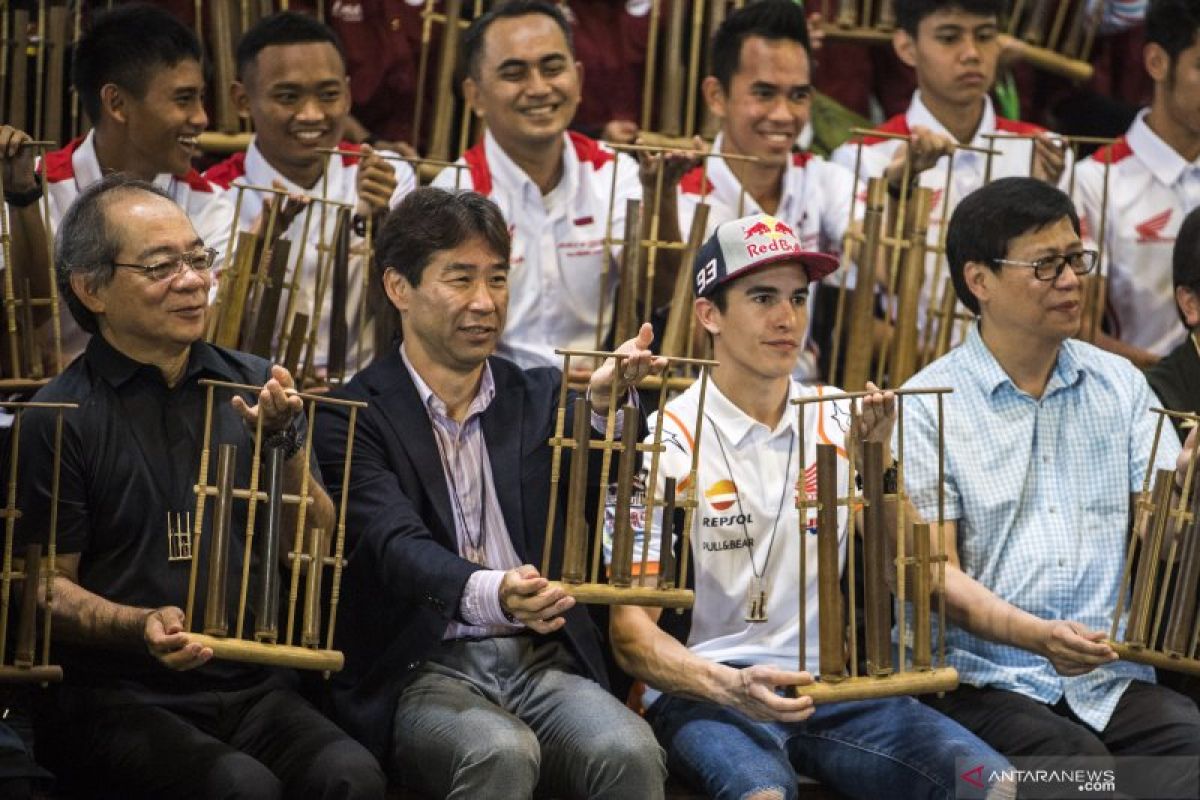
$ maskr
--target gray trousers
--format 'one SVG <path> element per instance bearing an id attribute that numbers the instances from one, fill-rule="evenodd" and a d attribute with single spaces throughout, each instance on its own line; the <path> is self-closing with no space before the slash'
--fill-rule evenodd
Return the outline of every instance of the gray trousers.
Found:
<path id="1" fill-rule="evenodd" d="M 569 798 L 662 799 L 666 774 L 664 755 L 647 723 L 592 680 L 579 674 L 574 657 L 560 641 L 530 635 L 444 642 L 402 694 L 395 715 L 393 763 L 404 784 L 436 797 L 476 799 L 527 798 L 537 792 Z"/>

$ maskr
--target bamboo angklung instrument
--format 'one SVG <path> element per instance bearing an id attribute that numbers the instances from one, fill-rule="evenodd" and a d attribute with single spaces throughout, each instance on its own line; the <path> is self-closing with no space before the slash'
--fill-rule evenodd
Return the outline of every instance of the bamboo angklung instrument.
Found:
<path id="1" fill-rule="evenodd" d="M 250 336 L 247 351 L 265 358 L 274 359 L 275 352 L 273 347 L 279 314 L 279 307 L 285 287 L 285 282 L 290 252 L 290 241 L 285 238 L 277 239 L 269 251 L 268 267 L 258 296 L 253 325 L 245 332 Z"/>
<path id="2" fill-rule="evenodd" d="M 339 207 L 335 223 L 331 259 L 331 297 L 329 347 L 327 359 L 327 377 L 330 383 L 341 383 L 345 379 L 348 338 L 347 306 L 349 293 L 349 270 L 351 223 L 350 209 Z"/>
<path id="3" fill-rule="evenodd" d="M 444 0 L 444 24 L 436 75 L 434 113 L 428 155 L 441 160 L 449 160 L 451 131 L 455 112 L 454 95 L 454 80 L 462 31 L 461 24 L 463 0 Z"/>
<path id="4" fill-rule="evenodd" d="M 931 553 L 929 525 L 913 525 L 916 542 L 911 556 L 904 551 L 907 527 L 903 511 L 906 498 L 903 480 L 903 398 L 913 394 L 934 395 L 938 410 L 939 488 L 939 531 L 944 517 L 942 399 L 950 388 L 896 390 L 898 407 L 897 442 L 899 453 L 896 493 L 884 493 L 884 451 L 881 443 L 863 443 L 863 463 L 855 464 L 854 448 L 847 447 L 846 482 L 849 496 L 840 497 L 837 452 L 833 445 L 817 444 L 815 495 L 804 484 L 806 474 L 805 408 L 829 402 L 849 402 L 851 425 L 856 425 L 858 403 L 868 392 L 828 394 L 796 399 L 800 435 L 797 495 L 800 541 L 806 543 L 809 514 L 815 509 L 817 521 L 818 682 L 792 687 L 793 694 L 809 696 L 821 703 L 947 691 L 957 687 L 957 672 L 945 664 L 944 625 L 939 625 L 940 638 L 936 659 L 932 650 L 933 585 L 939 598 L 938 619 L 944 621 L 944 549 L 939 536 L 937 550 Z M 846 622 L 854 619 L 858 604 L 854 573 L 855 513 L 861 505 L 863 514 L 864 582 L 863 598 L 866 674 L 859 674 L 857 630 Z M 807 587 L 810 579 L 806 545 L 798 548 L 801 585 L 799 591 L 799 671 L 807 670 Z M 843 598 L 839 570 L 839 508 L 847 509 L 846 568 L 851 591 Z M 897 662 L 893 660 L 890 615 L 893 595 L 888 578 L 894 576 L 898 640 L 907 645 Z M 854 492 L 854 473 L 860 474 L 864 491 L 860 497 Z M 912 604 L 914 623 L 910 639 L 906 610 Z M 913 592 L 907 592 L 907 574 L 915 574 Z"/>
<path id="5" fill-rule="evenodd" d="M 1151 491 L 1149 468 L 1135 510 L 1108 641 L 1122 659 L 1200 677 L 1200 617 L 1197 613 L 1196 587 L 1200 582 L 1200 516 L 1200 470 L 1196 470 L 1197 456 L 1193 452 L 1182 475 L 1176 470 L 1156 469 Z M 1154 466 L 1165 421 L 1169 417 L 1184 420 L 1189 427 L 1200 423 L 1200 415 L 1156 409 L 1151 410 L 1159 415 L 1148 465 Z M 1176 500 L 1174 488 L 1181 477 L 1181 488 Z M 1127 619 L 1124 603 L 1129 602 Z"/>
<path id="6" fill-rule="evenodd" d="M 900 268 L 896 290 L 895 316 L 893 322 L 890 356 L 887 371 L 887 386 L 901 386 L 917 371 L 919 350 L 919 311 L 926 264 L 928 227 L 932 203 L 933 190 L 923 187 L 915 187 L 912 192 L 909 209 L 909 232 L 906 252 Z"/>
<path id="7" fill-rule="evenodd" d="M 342 669 L 344 656 L 332 647 L 344 547 L 346 504 L 357 413 L 366 403 L 289 390 L 285 393 L 303 399 L 310 430 L 320 405 L 338 405 L 350 410 L 343 468 L 343 494 L 332 536 L 308 529 L 307 508 L 313 503 L 312 438 L 308 436 L 297 458 L 301 467 L 298 494 L 283 490 L 283 452 L 269 447 L 265 454 L 261 419 L 255 430 L 248 487 L 225 486 L 225 475 L 219 466 L 217 485 L 209 485 L 209 464 L 216 390 L 258 394 L 262 387 L 201 378 L 207 390 L 199 473 L 195 488 L 197 503 L 194 517 L 193 556 L 185 615 L 189 639 L 212 649 L 216 658 L 269 665 L 330 672 Z M 242 568 L 238 586 L 238 623 L 232 635 L 226 632 L 218 633 L 215 603 L 223 603 L 229 571 L 210 560 L 236 543 L 236 530 L 244 530 Z M 287 558 L 291 567 L 286 613 L 286 634 L 279 637 L 278 596 L 281 582 L 270 574 L 279 569 L 284 530 L 292 530 Z M 195 589 L 201 558 L 210 558 L 204 633 L 194 632 Z M 205 510 L 209 498 L 216 498 L 213 540 L 207 549 L 202 546 Z M 234 499 L 248 501 L 244 526 L 221 523 Z M 312 563 L 305 585 L 298 646 L 295 625 L 300 599 L 300 577 L 304 563 Z M 333 565 L 327 617 L 321 603 L 323 565 Z M 264 531 L 255 543 L 255 511 L 258 503 L 267 503 Z M 247 609 L 256 616 L 252 631 L 243 637 Z M 265 486 L 259 489 L 260 461 L 266 456 Z M 257 552 L 261 575 L 253 576 L 250 568 Z M 321 647 L 322 619 L 325 618 L 326 643 Z M 222 455 L 236 446 L 221 444 Z M 224 583 L 213 576 L 225 569 Z M 227 459 L 231 464 L 229 482 L 233 480 L 232 454 Z M 226 531 L 224 538 L 217 535 L 219 527 Z M 323 555 L 332 547 L 333 557 Z M 225 538 L 223 547 L 214 540 Z"/>
<path id="8" fill-rule="evenodd" d="M 559 581 L 550 581 L 583 603 L 610 604 L 631 604 L 681 609 L 691 607 L 694 593 L 685 589 L 689 532 L 696 501 L 696 474 L 698 467 L 698 447 L 693 450 L 685 499 L 660 500 L 656 494 L 660 456 L 664 450 L 661 425 L 655 427 L 651 443 L 637 443 L 636 406 L 625 406 L 621 440 L 615 438 L 617 406 L 610 403 L 602 440 L 593 440 L 588 410 L 582 399 L 570 399 L 565 379 L 560 389 L 554 433 L 549 442 L 552 449 L 550 498 L 541 567 L 543 576 L 560 575 Z M 682 555 L 677 573 L 672 563 L 661 561 L 658 581 L 648 582 L 649 523 L 659 502 L 684 509 Z M 601 450 L 599 505 L 596 513 L 591 568 L 587 570 L 585 506 L 589 451 Z M 634 566 L 634 531 L 631 519 L 632 497 L 639 453 L 650 455 L 646 484 L 640 567 Z M 556 525 L 564 448 L 573 450 L 568 482 L 561 570 L 555 570 L 551 562 Z M 614 453 L 620 457 L 612 526 L 612 549 L 607 583 L 600 580 L 600 560 L 604 537 L 609 483 Z M 621 372 L 625 354 L 595 351 L 555 350 L 563 359 L 563 375 L 570 374 L 572 359 L 616 359 L 616 375 Z M 699 410 L 695 422 L 695 442 L 699 441 L 709 371 L 703 369 L 700 374 Z M 681 366 L 710 367 L 716 362 L 668 357 L 667 371 Z M 565 436 L 567 403 L 574 403 L 572 436 Z M 665 404 L 668 379 L 657 382 L 660 409 Z M 663 573 L 667 566 L 673 570 L 669 576 Z"/>
<path id="9" fill-rule="evenodd" d="M 845 327 L 845 356 L 840 383 L 851 386 L 861 386 L 871 377 L 875 321 L 874 311 L 876 282 L 874 267 L 878 262 L 881 250 L 885 215 L 886 181 L 882 178 L 872 178 L 868 183 L 866 204 L 863 219 L 863 233 L 864 243 L 857 260 L 859 265 L 855 285 L 850 294 L 848 317 Z"/>
<path id="10" fill-rule="evenodd" d="M 210 41 L 215 83 L 219 90 L 213 93 L 217 128 L 224 133 L 235 133 L 239 128 L 238 118 L 233 108 L 231 99 L 227 89 L 231 84 L 235 75 L 233 46 L 234 38 L 229 0 L 209 0 L 211 37 Z"/>
<path id="11" fill-rule="evenodd" d="M 50 664 L 50 635 L 54 604 L 53 577 L 56 573 L 56 546 L 64 412 L 78 407 L 75 403 L 17 402 L 0 402 L 0 407 L 14 415 L 8 441 L 8 470 L 5 500 L 0 516 L 4 521 L 3 551 L 0 560 L 0 683 L 60 682 L 63 676 L 62 667 Z M 16 545 L 16 524 L 24 512 L 17 505 L 18 474 L 21 461 L 21 432 L 24 415 L 29 408 L 54 412 L 54 431 L 51 458 L 50 491 L 47 527 L 42 531 L 27 531 L 25 536 L 41 540 L 25 543 L 23 564 L 17 570 L 13 558 Z M 8 663 L 9 626 L 13 583 L 19 581 L 23 586 L 17 613 L 13 661 Z M 38 591 L 44 576 L 45 580 L 45 609 L 42 615 L 40 655 L 38 645 L 39 628 L 37 621 Z"/>

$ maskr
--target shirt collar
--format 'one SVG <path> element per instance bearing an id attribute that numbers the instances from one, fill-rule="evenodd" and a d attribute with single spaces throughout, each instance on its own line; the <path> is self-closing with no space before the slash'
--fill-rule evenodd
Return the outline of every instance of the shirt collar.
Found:
<path id="1" fill-rule="evenodd" d="M 265 156 L 257 146 L 257 139 L 255 135 L 248 146 L 245 161 L 245 176 L 248 183 L 269 186 L 275 181 L 279 181 L 289 193 L 317 197 L 321 197 L 322 182 L 320 178 L 312 188 L 305 188 L 287 178 L 269 163 Z M 328 166 L 328 182 L 332 192 L 332 187 L 340 185 L 341 173 L 345 168 L 342 156 L 329 157 Z"/>
<path id="2" fill-rule="evenodd" d="M 713 184 L 715 195 L 725 198 L 732 210 L 737 210 L 738 198 L 742 191 L 742 185 L 729 167 L 727 160 L 720 158 L 713 158 L 708 161 L 708 179 Z M 800 214 L 793 212 L 792 171 L 803 169 L 795 165 L 793 158 L 789 154 L 781 178 L 781 192 L 778 207 L 774 216 L 782 218 L 798 218 Z M 742 205 L 742 216 L 761 212 L 761 208 L 755 199 L 747 192 Z M 713 152 L 723 152 L 723 133 L 718 132 L 712 146 Z"/>
<path id="3" fill-rule="evenodd" d="M 1200 166 L 1200 160 L 1189 163 L 1173 148 L 1160 138 L 1145 121 L 1150 109 L 1143 109 L 1137 116 L 1126 137 L 1127 143 L 1140 160 L 1145 164 L 1159 182 L 1172 187 L 1189 167 Z"/>
<path id="4" fill-rule="evenodd" d="M 715 383 L 710 381 L 705 408 L 705 416 L 731 444 L 735 448 L 740 448 L 755 429 L 767 430 L 766 425 L 753 419 L 738 407 L 722 393 Z M 791 401 L 801 396 L 796 381 L 789 380 L 788 398 L 783 416 L 774 430 L 769 432 L 768 438 L 772 438 L 788 431 L 795 433 L 797 416 Z"/>
<path id="5" fill-rule="evenodd" d="M 102 378 L 114 388 L 120 388 L 141 372 L 155 376 L 161 381 L 161 370 L 153 365 L 135 360 L 117 349 L 97 332 L 91 336 L 85 351 L 85 358 L 90 367 Z M 203 341 L 196 341 L 190 348 L 187 366 L 179 386 L 205 372 L 221 379 L 237 382 L 240 378 L 238 374 L 230 370 L 211 345 Z"/>
<path id="6" fill-rule="evenodd" d="M 407 354 L 405 343 L 401 342 L 399 350 L 402 360 L 412 379 L 423 404 L 432 416 L 448 418 L 447 406 L 433 391 L 423 379 L 411 362 Z M 466 419 L 482 413 L 488 408 L 495 397 L 496 390 L 490 362 L 485 360 L 478 391 L 468 408 Z"/>
<path id="7" fill-rule="evenodd" d="M 975 369 L 974 380 L 984 391 L 986 395 L 992 396 L 1003 387 L 1010 387 L 1012 391 L 1020 391 L 983 341 L 979 329 L 980 324 L 978 320 L 969 327 L 967 336 L 961 346 Z M 1067 340 L 1060 345 L 1054 368 L 1045 390 L 1043 398 L 1058 389 L 1075 384 L 1083 376 L 1084 368 L 1077 354 L 1074 340 Z"/>
<path id="8" fill-rule="evenodd" d="M 486 131 L 484 139 L 485 154 L 491 170 L 500 185 L 512 190 L 521 197 L 524 203 L 533 204 L 540 208 L 542 203 L 542 193 L 527 173 L 512 160 L 495 139 L 490 131 Z M 579 177 L 579 158 L 569 137 L 564 131 L 563 136 L 563 171 L 558 188 L 565 188 L 562 197 L 572 198 L 576 196 Z"/>
<path id="9" fill-rule="evenodd" d="M 954 135 L 938 120 L 923 102 L 919 88 L 914 93 L 908 110 L 906 114 L 906 121 L 910 130 L 915 126 L 926 127 L 934 132 L 955 140 Z M 985 95 L 983 99 L 984 103 L 984 111 L 979 125 L 970 144 L 974 146 L 988 147 L 992 146 L 992 142 L 984 138 L 984 134 L 996 133 L 996 116 L 990 97 Z M 968 155 L 970 151 L 958 151 L 962 155 Z"/>
<path id="10" fill-rule="evenodd" d="M 72 155 L 72 166 L 76 184 L 81 190 L 98 182 L 102 179 L 103 173 L 95 147 L 95 128 L 88 133 Z M 174 178 L 168 173 L 159 173 L 152 183 L 158 188 L 170 194 Z"/>

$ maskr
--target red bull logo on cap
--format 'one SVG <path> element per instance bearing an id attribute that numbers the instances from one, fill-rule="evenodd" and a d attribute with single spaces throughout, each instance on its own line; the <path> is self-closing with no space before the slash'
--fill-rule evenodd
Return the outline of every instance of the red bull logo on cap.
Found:
<path id="1" fill-rule="evenodd" d="M 743 228 L 743 240 L 745 244 L 747 256 L 752 259 L 774 254 L 782 254 L 799 252 L 801 248 L 792 228 L 785 223 L 767 215 L 761 215 L 751 224 Z"/>

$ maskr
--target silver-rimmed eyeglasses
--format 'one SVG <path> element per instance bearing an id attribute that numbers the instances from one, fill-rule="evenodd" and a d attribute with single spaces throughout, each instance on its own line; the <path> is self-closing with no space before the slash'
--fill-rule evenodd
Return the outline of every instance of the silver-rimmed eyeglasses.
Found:
<path id="1" fill-rule="evenodd" d="M 113 262 L 113 267 L 121 267 L 137 271 L 153 282 L 162 282 L 172 280 L 186 269 L 190 269 L 203 275 L 208 273 L 215 263 L 218 253 L 214 248 L 204 248 L 163 259 L 153 264 L 147 265 Z"/>

